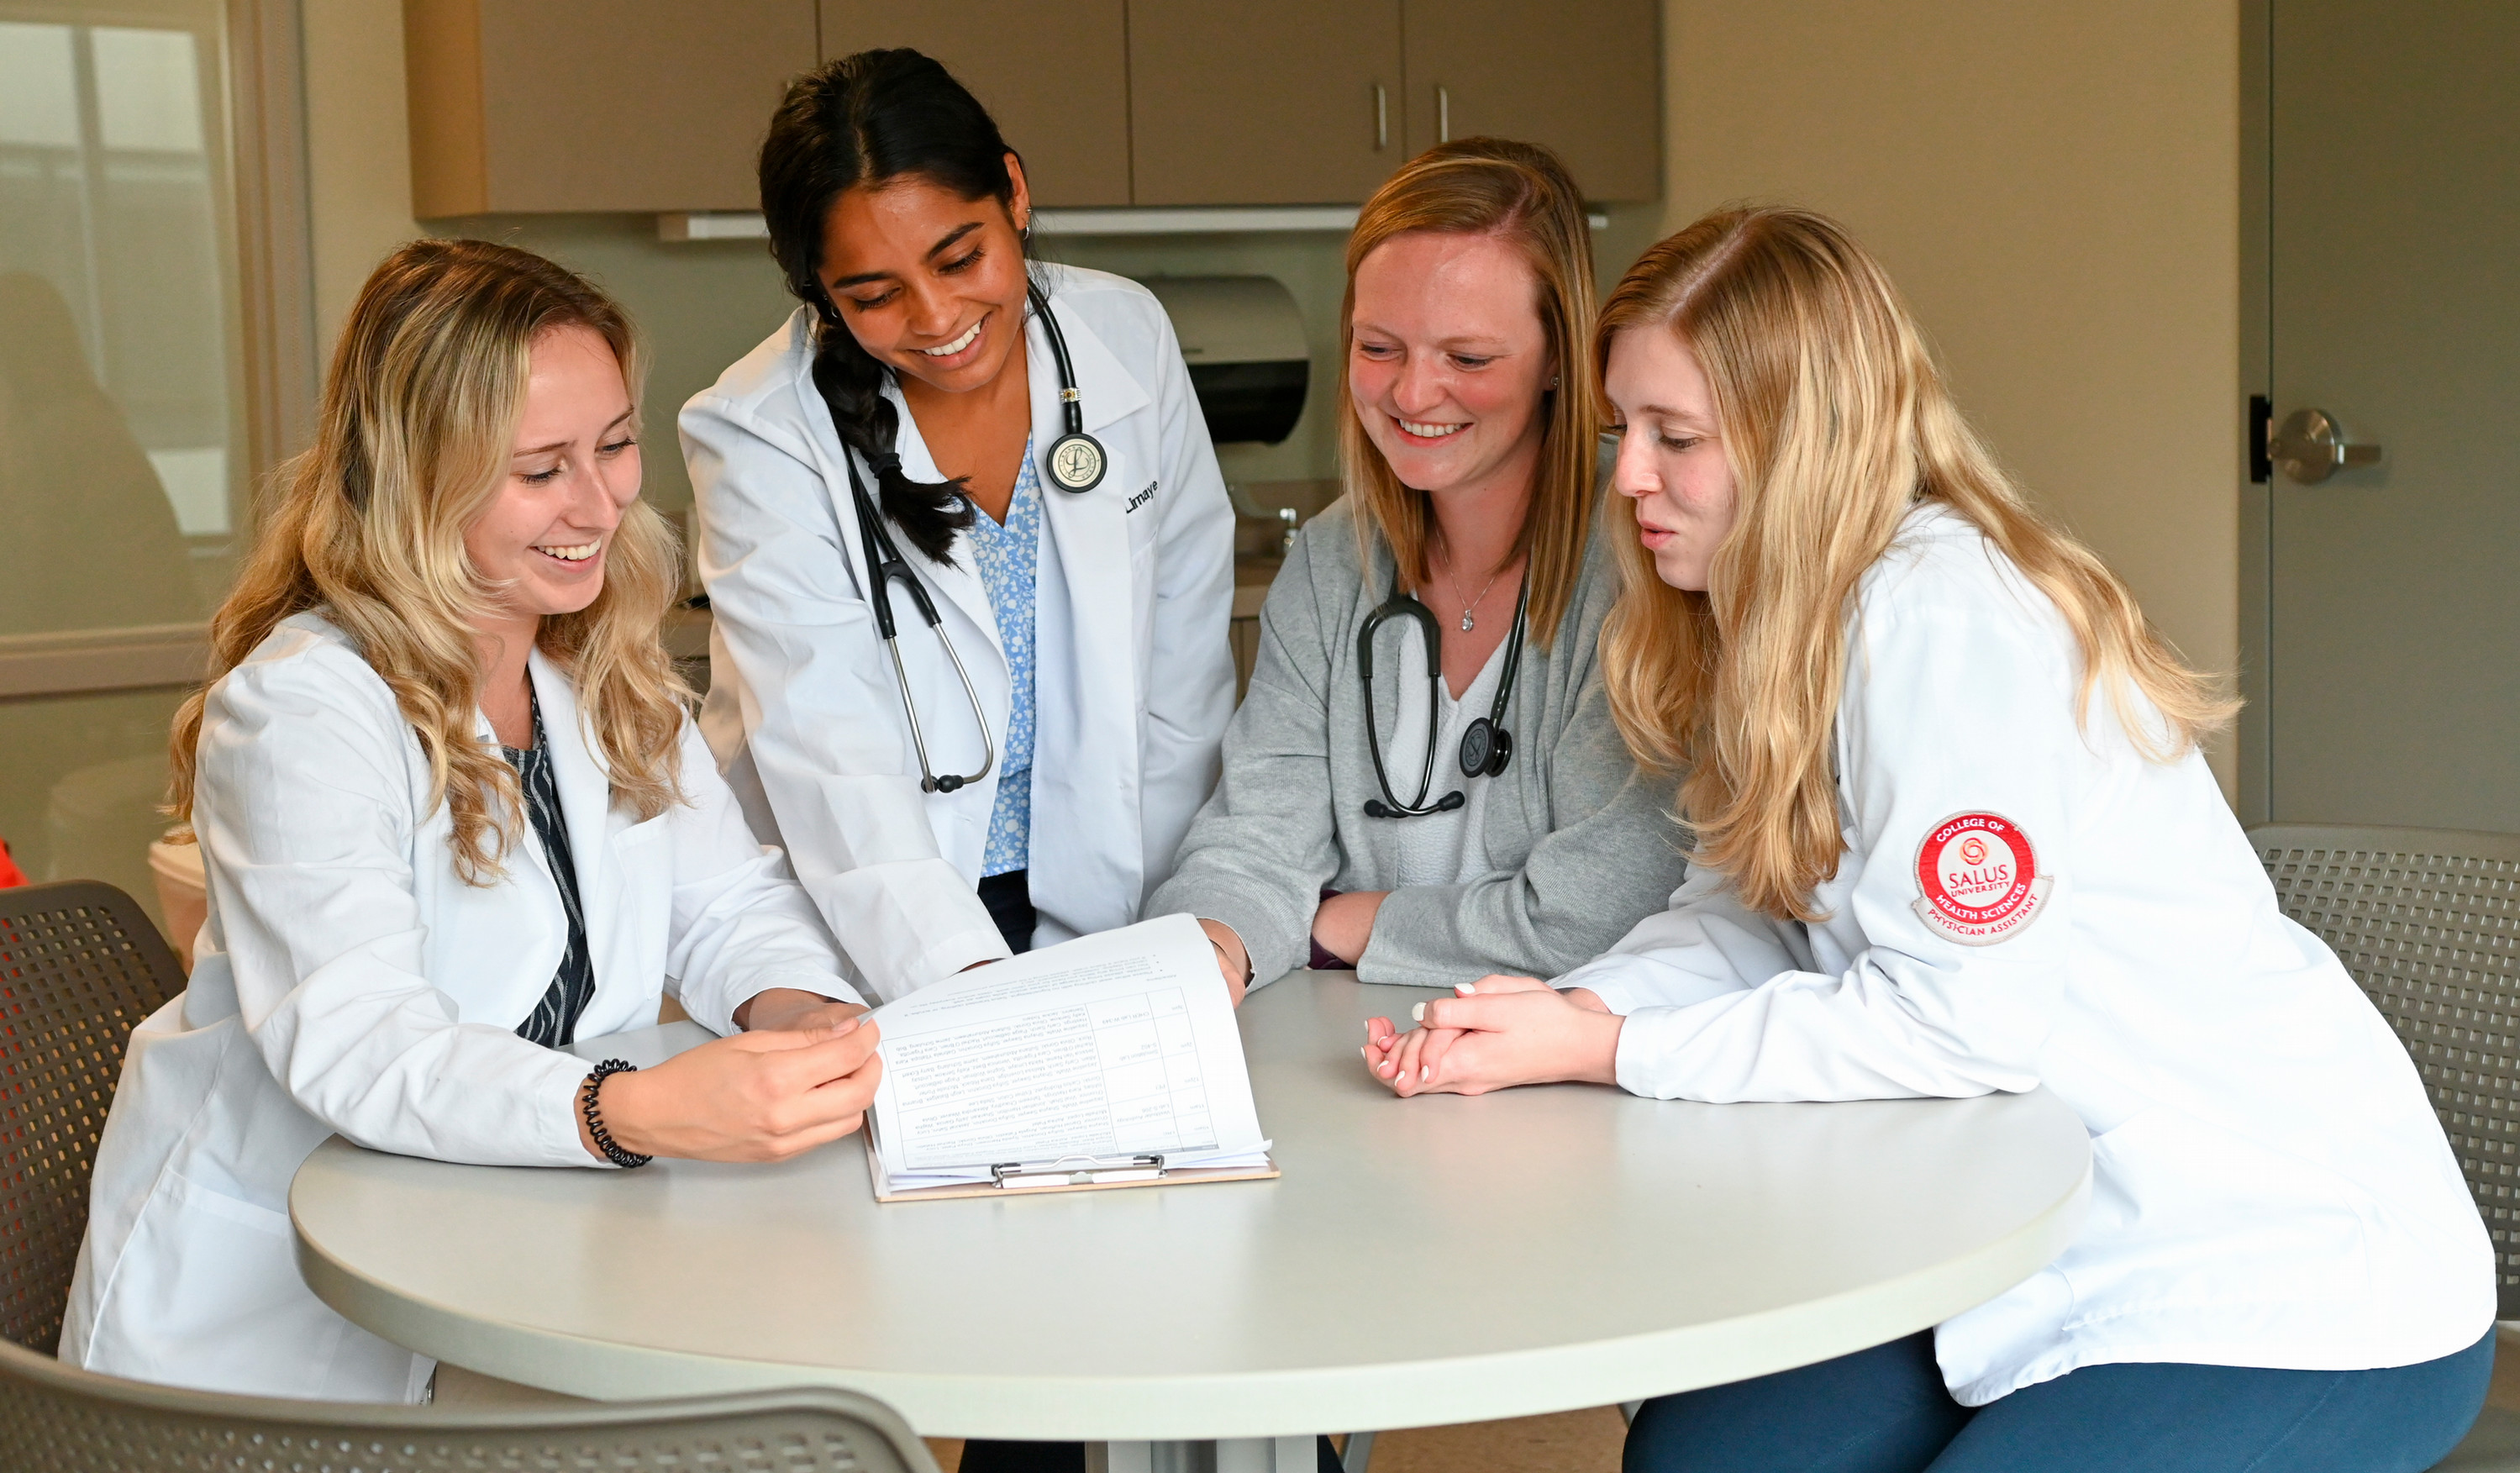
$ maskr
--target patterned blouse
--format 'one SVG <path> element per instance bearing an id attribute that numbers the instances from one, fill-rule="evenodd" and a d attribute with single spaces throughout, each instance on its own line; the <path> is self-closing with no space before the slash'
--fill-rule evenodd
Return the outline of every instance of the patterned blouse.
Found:
<path id="1" fill-rule="evenodd" d="M 575 1028 L 595 990 L 587 933 L 583 919 L 576 870 L 537 700 L 532 705 L 532 746 L 526 750 L 502 745 L 503 755 L 518 773 L 526 813 L 558 888 L 566 917 L 568 934 L 565 951 L 552 984 L 532 1015 L 514 1030 L 520 1037 L 549 1048 L 562 1048 L 574 1042 Z"/>
<path id="2" fill-rule="evenodd" d="M 1035 739 L 1035 643 L 1037 573 L 1043 515 L 1039 478 L 1028 437 L 1004 524 L 984 514 L 975 515 L 968 534 L 978 571 L 988 592 L 1009 667 L 1011 692 L 1010 714 L 999 759 L 999 781 L 982 862 L 983 877 L 1028 868 L 1030 814 L 1030 775 Z"/>

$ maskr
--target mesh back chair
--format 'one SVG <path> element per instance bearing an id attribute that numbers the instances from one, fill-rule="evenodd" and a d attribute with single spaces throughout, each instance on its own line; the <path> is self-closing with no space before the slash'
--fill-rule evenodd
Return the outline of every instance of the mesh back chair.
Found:
<path id="1" fill-rule="evenodd" d="M 128 896 L 105 884 L 78 882 L 0 890 L 0 1469 L 77 1473 L 568 1473 L 711 1470 L 715 1473 L 938 1473 L 931 1455 L 899 1415 L 878 1401 L 842 1390 L 805 1389 L 637 1404 L 469 1408 L 282 1401 L 155 1386 L 70 1367 L 54 1359 L 78 1245 L 84 1231 L 94 1153 L 131 1029 L 185 982 L 168 946 Z"/>
<path id="2" fill-rule="evenodd" d="M 2327 943 L 2404 1043 L 2418 1069 L 2490 1232 L 2496 1259 L 2498 1319 L 2520 1318 L 2520 835 L 2394 827 L 2265 826 L 2250 831 L 2284 913 Z M 2520 1469 L 2520 1415 L 2489 1407 L 2465 1443 L 2437 1468 L 2471 1473 Z"/>
<path id="3" fill-rule="evenodd" d="M 68 1281 L 84 1230 L 95 1152 L 132 1028 L 186 985 L 183 970 L 159 932 L 128 896 L 105 883 L 75 881 L 0 890 L 0 1338 L 49 1354 L 59 1342 Z"/>
<path id="4" fill-rule="evenodd" d="M 833 1389 L 804 1389 L 636 1404 L 473 1409 L 265 1400 L 153 1386 L 80 1370 L 16 1346 L 0 1345 L 0 1467 L 66 1473 L 938 1473 L 932 1456 L 894 1411 L 871 1398 Z"/>

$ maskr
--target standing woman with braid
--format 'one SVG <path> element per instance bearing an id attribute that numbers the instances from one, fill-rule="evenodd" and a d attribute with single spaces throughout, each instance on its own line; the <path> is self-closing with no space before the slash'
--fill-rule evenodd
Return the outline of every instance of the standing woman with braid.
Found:
<path id="1" fill-rule="evenodd" d="M 838 60 L 795 82 L 771 122 L 759 165 L 773 253 L 800 306 L 771 336 L 685 408 L 680 424 L 700 515 L 698 562 L 716 620 L 703 730 L 762 838 L 782 843 L 871 991 L 887 999 L 1029 947 L 1136 921 L 1212 782 L 1235 690 L 1229 643 L 1234 517 L 1174 333 L 1152 294 L 1119 277 L 1025 260 L 1031 202 L 1023 167 L 983 108 L 933 60 L 910 50 L 874 50 Z"/>

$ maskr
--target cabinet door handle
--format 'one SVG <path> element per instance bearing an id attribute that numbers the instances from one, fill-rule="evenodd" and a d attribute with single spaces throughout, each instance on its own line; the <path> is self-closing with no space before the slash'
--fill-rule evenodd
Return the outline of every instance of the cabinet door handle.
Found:
<path id="1" fill-rule="evenodd" d="M 1378 152 L 1388 147 L 1387 92 L 1383 84 L 1376 82 L 1373 86 L 1375 123 L 1375 138 L 1374 149 Z"/>
<path id="2" fill-rule="evenodd" d="M 1450 108 L 1449 89 L 1439 83 L 1435 89 L 1439 143 L 1450 142 Z"/>

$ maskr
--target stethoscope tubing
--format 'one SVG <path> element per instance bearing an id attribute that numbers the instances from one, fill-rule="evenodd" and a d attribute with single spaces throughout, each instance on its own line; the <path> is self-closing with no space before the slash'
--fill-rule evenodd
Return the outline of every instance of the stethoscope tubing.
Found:
<path id="1" fill-rule="evenodd" d="M 1358 635 L 1358 668 L 1365 694 L 1365 716 L 1369 750 L 1381 797 L 1365 803 L 1367 817 L 1395 819 L 1429 816 L 1459 809 L 1467 802 L 1464 793 L 1457 788 L 1432 804 L 1426 803 L 1438 761 L 1437 745 L 1441 731 L 1437 689 L 1441 679 L 1440 631 L 1430 610 L 1412 595 L 1395 590 L 1393 596 L 1370 614 Z M 1420 783 L 1413 801 L 1403 805 L 1393 791 L 1380 746 L 1373 706 L 1372 640 L 1382 624 L 1395 617 L 1406 618 L 1420 632 L 1428 673 L 1428 713 L 1425 751 Z M 1508 637 L 1505 665 L 1488 716 L 1473 726 L 1487 728 L 1501 748 L 1491 764 L 1474 773 L 1464 766 L 1463 779 L 1498 776 L 1510 759 L 1511 739 L 1502 723 L 1516 684 L 1525 636 L 1530 579 L 1526 568 Z"/>
<path id="2" fill-rule="evenodd" d="M 994 735 L 972 679 L 929 596 L 898 549 L 860 475 L 852 453 L 843 445 L 842 459 L 861 531 L 862 550 L 872 574 L 872 604 L 878 630 L 893 669 L 910 737 L 921 772 L 922 792 L 949 793 L 986 778 L 998 760 Z M 963 775 L 934 773 L 904 660 L 898 647 L 898 630 L 889 596 L 895 581 L 905 586 L 919 614 L 937 639 L 962 685 L 984 744 L 984 760 L 975 772 Z M 1084 433 L 1080 398 L 1063 334 L 1039 285 L 1028 284 L 1027 298 L 1046 331 L 1058 377 L 1064 434 L 1052 448 L 1054 459 L 1061 447 L 1078 440 L 1090 450 L 1096 469 L 1090 481 L 1074 485 L 1055 471 L 1052 480 L 1073 494 L 1082 494 L 1100 482 L 1105 458 L 1100 443 Z"/>

